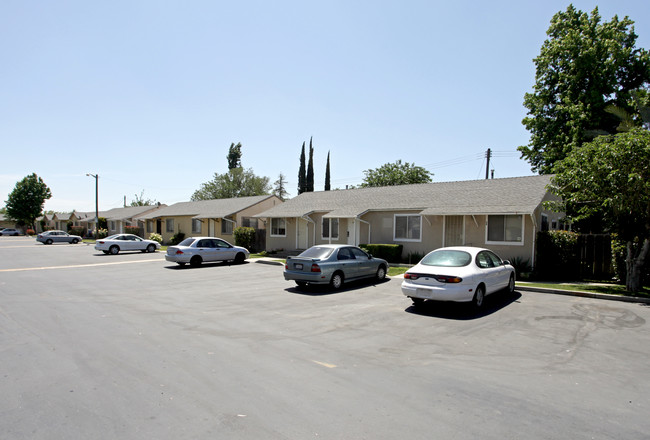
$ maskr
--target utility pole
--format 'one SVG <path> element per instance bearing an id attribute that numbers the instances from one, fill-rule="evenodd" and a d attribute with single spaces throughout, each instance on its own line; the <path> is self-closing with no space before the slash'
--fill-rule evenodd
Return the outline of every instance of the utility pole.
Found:
<path id="1" fill-rule="evenodd" d="M 486 154 L 487 162 L 486 166 L 486 170 L 485 179 L 487 180 L 489 177 L 489 170 L 491 154 L 491 150 L 492 149 L 488 148 Z"/>

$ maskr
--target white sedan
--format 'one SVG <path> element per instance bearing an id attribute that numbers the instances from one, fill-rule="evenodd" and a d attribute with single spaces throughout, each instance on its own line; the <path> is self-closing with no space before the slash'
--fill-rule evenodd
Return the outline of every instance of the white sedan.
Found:
<path id="1" fill-rule="evenodd" d="M 154 252 L 160 248 L 160 244 L 153 240 L 148 240 L 132 234 L 116 234 L 96 241 L 95 249 L 101 251 L 106 254 L 111 254 L 115 255 L 122 251 L 129 251 Z"/>
<path id="2" fill-rule="evenodd" d="M 515 270 L 508 260 L 502 260 L 493 252 L 487 249 L 472 247 L 448 247 L 435 250 L 426 255 L 420 262 L 405 273 L 401 287 L 403 294 L 411 299 L 416 306 L 427 300 L 443 301 L 472 302 L 476 308 L 482 307 L 486 295 L 505 289 L 512 293 L 515 288 Z"/>
<path id="3" fill-rule="evenodd" d="M 249 256 L 249 252 L 246 248 L 232 245 L 224 240 L 213 237 L 191 237 L 174 246 L 168 246 L 165 259 L 183 266 L 188 263 L 194 267 L 198 267 L 204 262 L 227 261 L 233 261 L 236 263 L 243 263 Z"/>

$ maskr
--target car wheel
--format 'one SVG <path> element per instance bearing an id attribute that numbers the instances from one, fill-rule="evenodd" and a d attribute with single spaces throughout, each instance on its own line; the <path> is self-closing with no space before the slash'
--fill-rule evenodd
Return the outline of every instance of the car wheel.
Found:
<path id="1" fill-rule="evenodd" d="M 80 241 L 79 240 L 75 238 L 75 240 L 74 238 L 71 242 L 71 244 L 76 244 Z"/>
<path id="2" fill-rule="evenodd" d="M 234 260 L 236 264 L 240 264 L 244 263 L 245 259 L 245 254 L 242 252 L 241 252 L 236 255 L 235 260 Z"/>
<path id="3" fill-rule="evenodd" d="M 54 242 L 53 241 L 52 239 L 47 239 L 45 243 L 45 244 L 50 245 Z"/>
<path id="4" fill-rule="evenodd" d="M 507 291 L 509 294 L 513 294 L 515 290 L 515 278 L 514 274 L 511 274 L 510 277 L 507 289 Z"/>
<path id="5" fill-rule="evenodd" d="M 156 248 L 155 245 L 151 244 L 149 244 L 146 249 L 147 252 L 150 253 L 151 253 L 155 252 Z"/>
<path id="6" fill-rule="evenodd" d="M 109 249 L 110 254 L 115 255 L 117 255 L 118 254 L 120 250 L 118 246 L 116 245 L 111 245 Z"/>
<path id="7" fill-rule="evenodd" d="M 340 289 L 343 284 L 343 274 L 340 272 L 335 272 L 332 277 L 330 281 L 330 284 L 333 289 L 336 290 Z"/>
<path id="8" fill-rule="evenodd" d="M 473 306 L 477 309 L 479 309 L 483 306 L 485 299 L 485 288 L 483 285 L 479 285 L 476 289 L 472 302 Z"/>
<path id="9" fill-rule="evenodd" d="M 199 256 L 193 256 L 190 261 L 190 265 L 193 267 L 199 267 L 202 263 L 202 258 Z"/>
<path id="10" fill-rule="evenodd" d="M 386 268 L 384 265 L 380 265 L 377 271 L 376 276 L 377 281 L 383 281 L 386 277 Z"/>
<path id="11" fill-rule="evenodd" d="M 410 299 L 412 300 L 413 306 L 417 307 L 422 305 L 423 304 L 425 300 L 421 298 L 415 298 L 411 297 Z"/>

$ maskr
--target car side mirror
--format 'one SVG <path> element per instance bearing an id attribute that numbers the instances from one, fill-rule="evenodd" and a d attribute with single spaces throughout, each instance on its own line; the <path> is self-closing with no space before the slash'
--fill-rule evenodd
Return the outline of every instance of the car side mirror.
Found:
<path id="1" fill-rule="evenodd" d="M 503 260 L 503 265 L 511 265 L 511 262 L 508 260 Z"/>

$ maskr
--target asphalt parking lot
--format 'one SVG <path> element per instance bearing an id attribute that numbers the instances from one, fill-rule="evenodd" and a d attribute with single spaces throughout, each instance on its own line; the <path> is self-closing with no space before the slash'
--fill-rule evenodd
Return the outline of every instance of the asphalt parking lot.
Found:
<path id="1" fill-rule="evenodd" d="M 636 439 L 647 438 L 650 426 L 647 414 L 650 403 L 650 308 L 644 305 L 526 292 L 490 297 L 485 311 L 477 316 L 461 306 L 441 303 L 416 311 L 401 293 L 397 278 L 380 283 L 355 283 L 334 294 L 323 288 L 299 290 L 282 278 L 282 266 L 251 261 L 241 265 L 215 264 L 185 269 L 166 262 L 162 252 L 105 255 L 86 244 L 44 246 L 29 238 L 0 237 L 0 430 L 2 439 L 379 439 Z"/>

